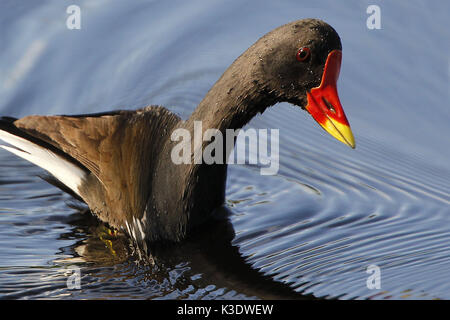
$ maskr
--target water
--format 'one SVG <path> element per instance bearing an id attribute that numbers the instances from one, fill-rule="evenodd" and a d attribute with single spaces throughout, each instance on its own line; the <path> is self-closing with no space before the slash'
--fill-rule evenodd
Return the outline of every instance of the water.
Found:
<path id="1" fill-rule="evenodd" d="M 37 177 L 43 170 L 0 150 L 0 296 L 4 298 L 117 298 L 246 299 L 271 298 L 450 299 L 450 145 L 449 141 L 450 31 L 446 28 L 450 7 L 446 1 L 394 1 L 381 3 L 381 30 L 368 30 L 366 9 L 373 1 L 189 1 L 76 1 L 81 8 L 82 30 L 66 29 L 66 8 L 72 1 L 2 1 L 0 15 L 0 114 L 18 117 L 33 114 L 55 114 L 97 112 L 120 108 L 132 109 L 158 103 L 186 118 L 230 63 L 259 37 L 275 27 L 299 18 L 318 17 L 330 23 L 341 35 L 343 46 L 343 62 L 339 84 L 340 97 L 355 136 L 357 147 L 354 151 L 331 138 L 304 112 L 287 104 L 279 104 L 252 120 L 248 127 L 280 129 L 280 170 L 277 176 L 260 176 L 258 166 L 230 165 L 227 186 L 228 218 L 211 224 L 180 245 L 154 249 L 154 264 L 140 265 L 126 239 L 112 237 L 95 219 L 70 205 L 70 198 Z M 373 263 L 381 269 L 381 290 L 368 290 L 366 268 Z M 66 281 L 75 267 L 80 268 L 81 289 L 69 290 Z"/>

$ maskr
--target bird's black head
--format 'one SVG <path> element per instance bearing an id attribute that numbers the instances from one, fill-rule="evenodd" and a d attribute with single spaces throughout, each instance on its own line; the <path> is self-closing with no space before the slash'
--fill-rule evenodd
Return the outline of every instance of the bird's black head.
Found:
<path id="1" fill-rule="evenodd" d="M 255 68 L 255 75 L 262 80 L 260 83 L 275 102 L 288 102 L 307 110 L 320 125 L 329 133 L 336 138 L 352 147 L 355 145 L 353 136 L 338 97 L 336 85 L 341 65 L 342 49 L 340 38 L 336 31 L 329 25 L 321 20 L 313 19 L 303 19 L 284 25 L 270 32 L 257 41 L 249 50 L 249 56 L 254 62 Z"/>
<path id="2" fill-rule="evenodd" d="M 330 26 L 321 20 L 311 19 L 306 19 L 293 22 L 282 26 L 270 32 L 260 39 L 255 45 L 260 48 L 261 61 L 260 65 L 261 71 L 265 78 L 266 84 L 271 90 L 278 97 L 280 101 L 286 101 L 302 107 L 306 107 L 306 91 L 319 86 L 320 84 L 326 60 L 330 52 L 334 50 L 342 50 L 340 39 L 336 31 Z"/>

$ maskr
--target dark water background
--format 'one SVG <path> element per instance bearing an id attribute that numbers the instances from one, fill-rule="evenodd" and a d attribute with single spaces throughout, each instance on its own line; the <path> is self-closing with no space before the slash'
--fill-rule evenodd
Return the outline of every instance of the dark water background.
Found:
<path id="1" fill-rule="evenodd" d="M 280 129 L 280 170 L 277 176 L 260 176 L 257 166 L 235 165 L 229 167 L 226 207 L 231 211 L 229 219 L 209 226 L 179 246 L 155 249 L 155 265 L 138 265 L 126 240 L 113 238 L 93 219 L 68 205 L 69 197 L 37 177 L 43 170 L 0 150 L 0 298 L 240 298 L 319 297 L 349 299 L 419 299 L 450 298 L 450 27 L 450 5 L 448 1 L 160 1 L 25 1 L 1 0 L 0 7 L 0 114 L 18 117 L 33 114 L 59 114 L 97 112 L 120 108 L 136 108 L 151 104 L 161 104 L 186 118 L 230 63 L 261 36 L 275 27 L 300 18 L 317 17 L 329 22 L 341 35 L 343 47 L 343 62 L 339 84 L 340 97 L 355 136 L 357 148 L 353 150 L 331 138 L 304 112 L 287 104 L 279 104 L 252 120 L 248 127 Z M 71 3 L 81 6 L 81 30 L 67 30 L 66 9 Z M 368 30 L 366 7 L 375 3 L 381 7 L 381 30 Z M 366 269 L 371 263 L 381 268 L 381 290 L 368 290 Z M 81 290 L 69 290 L 66 285 L 68 270 L 75 266 L 81 269 Z"/>

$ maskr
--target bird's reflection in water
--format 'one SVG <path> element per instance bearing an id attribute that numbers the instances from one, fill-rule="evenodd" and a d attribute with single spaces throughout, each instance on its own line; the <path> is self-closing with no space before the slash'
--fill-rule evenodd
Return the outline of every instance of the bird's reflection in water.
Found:
<path id="1" fill-rule="evenodd" d="M 159 243 L 153 244 L 147 248 L 147 255 L 135 246 L 126 235 L 113 232 L 88 212 L 79 215 L 80 218 L 73 222 L 78 230 L 83 229 L 89 237 L 75 246 L 74 251 L 80 256 L 75 261 L 83 261 L 89 275 L 89 281 L 99 287 L 99 282 L 106 283 L 112 279 L 123 281 L 130 285 L 139 286 L 143 290 L 148 289 L 147 297 L 140 289 L 140 298 L 167 298 L 174 299 L 197 298 L 263 299 L 308 299 L 312 297 L 297 293 L 289 287 L 264 275 L 247 264 L 239 252 L 238 247 L 231 245 L 235 234 L 233 227 L 229 220 L 230 210 L 223 207 L 215 213 L 212 220 L 193 231 L 189 237 L 183 242 L 174 244 L 168 243 Z"/>

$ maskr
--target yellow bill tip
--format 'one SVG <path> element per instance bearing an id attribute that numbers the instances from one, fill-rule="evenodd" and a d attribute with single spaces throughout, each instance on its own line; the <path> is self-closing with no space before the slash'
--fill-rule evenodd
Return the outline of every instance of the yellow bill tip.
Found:
<path id="1" fill-rule="evenodd" d="M 333 121 L 331 118 L 327 117 L 326 121 L 322 124 L 321 125 L 328 133 L 338 140 L 354 149 L 356 147 L 355 140 L 353 134 L 349 125 L 343 124 L 337 121 Z"/>

